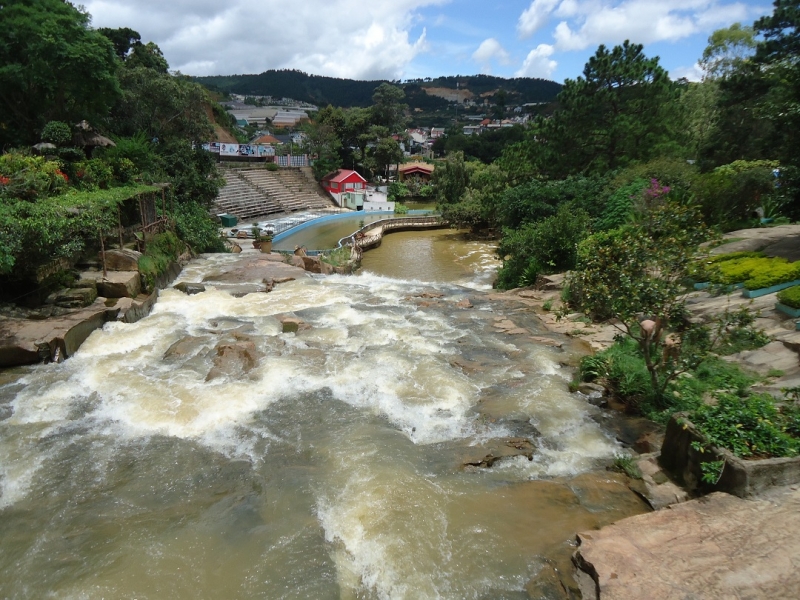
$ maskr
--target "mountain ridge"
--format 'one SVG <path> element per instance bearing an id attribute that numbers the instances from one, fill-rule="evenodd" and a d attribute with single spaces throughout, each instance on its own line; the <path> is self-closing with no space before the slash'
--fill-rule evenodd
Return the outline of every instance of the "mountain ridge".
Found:
<path id="1" fill-rule="evenodd" d="M 283 70 L 269 70 L 257 75 L 251 74 L 193 77 L 195 81 L 214 91 L 256 96 L 271 96 L 275 98 L 289 98 L 322 106 L 331 105 L 344 107 L 371 106 L 374 89 L 383 83 L 391 83 L 402 87 L 406 93 L 406 101 L 412 109 L 433 110 L 445 108 L 452 103 L 445 97 L 457 97 L 475 101 L 490 100 L 501 88 L 505 93 L 504 101 L 507 105 L 546 102 L 553 101 L 561 88 L 561 84 L 548 80 L 532 78 L 505 78 L 488 75 L 448 76 L 401 81 L 375 80 L 357 80 L 311 75 L 298 70 L 287 69 Z M 448 89 L 453 90 L 453 94 L 445 93 Z"/>

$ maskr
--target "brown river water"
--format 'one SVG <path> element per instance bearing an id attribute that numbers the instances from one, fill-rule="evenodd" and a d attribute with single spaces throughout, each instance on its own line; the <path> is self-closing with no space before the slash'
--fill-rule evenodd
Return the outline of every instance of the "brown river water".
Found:
<path id="1" fill-rule="evenodd" d="M 567 571 L 575 534 L 647 509 L 620 477 L 605 470 L 621 448 L 605 424 L 605 414 L 568 390 L 571 357 L 567 351 L 539 346 L 526 335 L 508 335 L 492 327 L 498 318 L 508 318 L 535 334 L 544 331 L 535 316 L 518 305 L 486 298 L 496 264 L 491 246 L 444 230 L 387 235 L 381 248 L 367 253 L 360 275 L 305 278 L 276 286 L 275 291 L 236 298 L 214 288 L 193 296 L 165 289 L 151 315 L 135 324 L 112 323 L 93 333 L 75 356 L 63 363 L 22 368 L 0 375 L 0 598 L 137 599 L 523 599 L 533 595 L 531 580 L 554 566 Z M 220 343 L 253 342 L 260 360 L 246 373 L 207 379 Z M 510 435 L 530 438 L 536 447 L 531 460 L 520 456 L 497 462 L 490 468 L 463 466 L 465 458 Z M 216 269 L 235 255 L 208 255 L 192 261 L 181 274 L 181 281 L 212 280 Z M 286 334 L 276 316 L 289 313 L 299 316 L 310 328 Z M 456 306 L 468 297 L 473 308 Z"/>

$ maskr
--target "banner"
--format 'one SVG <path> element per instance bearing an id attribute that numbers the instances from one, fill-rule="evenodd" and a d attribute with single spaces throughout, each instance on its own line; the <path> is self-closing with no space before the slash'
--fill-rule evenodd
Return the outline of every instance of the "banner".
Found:
<path id="1" fill-rule="evenodd" d="M 239 156 L 246 157 L 256 156 L 256 146 L 243 144 L 239 146 L 239 153 L 238 151 Z"/>
<path id="2" fill-rule="evenodd" d="M 208 149 L 210 152 L 218 154 L 220 153 L 220 143 L 218 142 L 211 142 Z"/>
<path id="3" fill-rule="evenodd" d="M 234 156 L 239 154 L 239 144 L 234 144 L 222 143 L 220 147 L 220 154 L 226 156 Z"/>
<path id="4" fill-rule="evenodd" d="M 273 156 L 275 155 L 275 151 L 274 147 L 267 145 L 258 145 L 257 148 L 257 156 L 261 158 L 262 157 Z"/>

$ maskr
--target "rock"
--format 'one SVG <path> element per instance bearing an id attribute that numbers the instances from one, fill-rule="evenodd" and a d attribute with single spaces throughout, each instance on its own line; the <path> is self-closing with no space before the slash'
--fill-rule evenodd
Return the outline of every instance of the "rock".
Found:
<path id="1" fill-rule="evenodd" d="M 474 447 L 471 452 L 471 456 L 467 457 L 463 462 L 463 466 L 469 466 L 491 468 L 496 461 L 517 456 L 524 456 L 532 461 L 533 453 L 536 447 L 533 441 L 526 438 L 508 438 L 506 439 L 492 440 L 488 443 L 481 446 Z"/>
<path id="2" fill-rule="evenodd" d="M 634 490 L 643 497 L 655 511 L 676 504 L 688 501 L 689 497 L 688 492 L 671 481 L 658 464 L 654 454 L 640 459 L 636 463 L 642 475 L 641 485 Z"/>
<path id="3" fill-rule="evenodd" d="M 306 330 L 312 327 L 303 321 L 303 320 L 293 316 L 279 316 L 278 318 L 282 325 L 282 329 L 283 333 L 296 333 L 300 331 Z"/>
<path id="4" fill-rule="evenodd" d="M 559 290 L 563 287 L 563 283 L 567 273 L 559 273 L 561 274 L 541 275 L 537 276 L 537 280 L 535 286 L 536 290 Z"/>
<path id="5" fill-rule="evenodd" d="M 585 395 L 590 396 L 594 394 L 606 395 L 607 391 L 605 387 L 601 385 L 595 383 L 589 382 L 582 382 L 578 387 L 578 391 Z"/>
<path id="6" fill-rule="evenodd" d="M 163 360 L 170 361 L 179 360 L 185 358 L 194 353 L 198 346 L 202 342 L 202 338 L 191 336 L 187 336 L 172 344 L 167 350 L 163 356 Z"/>
<path id="7" fill-rule="evenodd" d="M 563 342 L 558 341 L 551 338 L 540 336 L 531 336 L 530 339 L 535 342 L 542 345 L 558 348 L 560 348 L 563 346 Z"/>
<path id="8" fill-rule="evenodd" d="M 652 431 L 650 432 L 646 432 L 639 436 L 632 446 L 633 450 L 640 454 L 649 454 L 657 451 L 662 447 L 664 436 L 660 431 Z"/>
<path id="9" fill-rule="evenodd" d="M 118 271 L 138 271 L 138 260 L 143 255 L 139 252 L 131 249 L 114 249 L 105 251 L 105 262 L 107 270 Z"/>
<path id="10" fill-rule="evenodd" d="M 457 302 L 456 306 L 460 308 L 473 308 L 473 305 L 468 298 L 465 298 L 458 302 Z"/>
<path id="11" fill-rule="evenodd" d="M 91 306 L 81 309 L 70 311 L 66 314 L 43 320 L 33 320 L 18 318 L 0 320 L 0 367 L 8 367 L 35 363 L 52 360 L 58 355 L 59 359 L 72 356 L 94 329 L 101 328 L 106 322 L 116 319 L 119 309 L 106 307 L 98 298 Z"/>
<path id="12" fill-rule="evenodd" d="M 175 285 L 173 288 L 184 293 L 188 295 L 194 295 L 206 291 L 205 286 L 199 283 L 194 283 L 182 282 Z"/>
<path id="13" fill-rule="evenodd" d="M 302 256 L 293 255 L 289 257 L 289 264 L 295 267 L 298 267 L 305 270 L 305 264 Z"/>
<path id="14" fill-rule="evenodd" d="M 517 295 L 522 298 L 527 298 L 537 300 L 541 299 L 541 294 L 529 289 L 524 289 L 519 291 L 518 291 Z"/>
<path id="15" fill-rule="evenodd" d="M 108 271 L 106 276 L 98 280 L 97 285 L 98 295 L 108 298 L 114 298 L 129 297 L 134 298 L 141 293 L 141 278 L 138 271 Z"/>
<path id="16" fill-rule="evenodd" d="M 267 293 L 271 292 L 273 290 L 275 283 L 273 279 L 269 278 L 264 278 L 262 282 L 264 286 L 264 292 Z"/>
<path id="17" fill-rule="evenodd" d="M 237 254 L 242 252 L 242 247 L 238 244 L 233 242 L 231 250 L 231 253 Z"/>
<path id="18" fill-rule="evenodd" d="M 55 305 L 66 308 L 81 308 L 91 305 L 97 297 L 97 292 L 96 288 L 87 287 L 85 288 L 71 288 L 64 290 L 58 294 L 55 300 Z"/>
<path id="19" fill-rule="evenodd" d="M 206 377 L 206 381 L 211 381 L 220 377 L 227 376 L 238 376 L 246 374 L 254 368 L 258 362 L 259 354 L 256 349 L 255 344 L 251 341 L 238 341 L 230 343 L 224 342 L 217 345 L 216 350 L 216 355 L 213 361 L 213 366 Z"/>
<path id="20" fill-rule="evenodd" d="M 277 277 L 272 280 L 274 284 L 277 284 L 286 283 L 290 281 L 294 281 L 296 279 L 293 277 Z"/>
<path id="21" fill-rule="evenodd" d="M 322 262 L 318 257 L 314 256 L 299 256 L 303 264 L 303 268 L 308 272 L 322 274 Z"/>
<path id="22" fill-rule="evenodd" d="M 602 529 L 578 534 L 579 547 L 574 557 L 584 600 L 655 600 L 681 598 L 795 598 L 800 587 L 800 570 L 793 567 L 800 552 L 800 537 L 791 533 L 800 530 L 800 492 L 787 490 L 780 495 L 779 500 L 745 500 L 722 493 L 716 493 L 663 510 L 624 519 Z"/>
<path id="23" fill-rule="evenodd" d="M 444 297 L 444 294 L 436 292 L 422 292 L 424 293 L 418 295 L 417 297 L 421 298 L 432 299 L 436 299 Z"/>
<path id="24" fill-rule="evenodd" d="M 498 318 L 493 325 L 495 328 L 503 330 L 510 330 L 517 329 L 517 325 L 510 320 L 503 318 Z"/>

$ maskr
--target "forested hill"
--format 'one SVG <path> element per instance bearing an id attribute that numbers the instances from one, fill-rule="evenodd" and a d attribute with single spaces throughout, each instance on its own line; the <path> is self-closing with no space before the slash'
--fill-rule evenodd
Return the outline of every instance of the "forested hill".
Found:
<path id="1" fill-rule="evenodd" d="M 196 81 L 213 90 L 246 95 L 284 97 L 313 103 L 322 106 L 329 104 L 342 107 L 371 106 L 373 91 L 384 81 L 363 81 L 311 75 L 295 70 L 271 70 L 257 75 L 241 75 L 196 77 Z M 541 79 L 527 78 L 506 79 L 487 75 L 460 76 L 429 78 L 410 81 L 400 84 L 406 89 L 407 101 L 412 108 L 430 109 L 443 105 L 456 94 L 460 98 L 470 98 L 477 101 L 483 98 L 490 98 L 501 89 L 506 92 L 506 104 L 521 104 L 535 102 L 548 102 L 555 98 L 562 86 L 555 82 Z"/>

